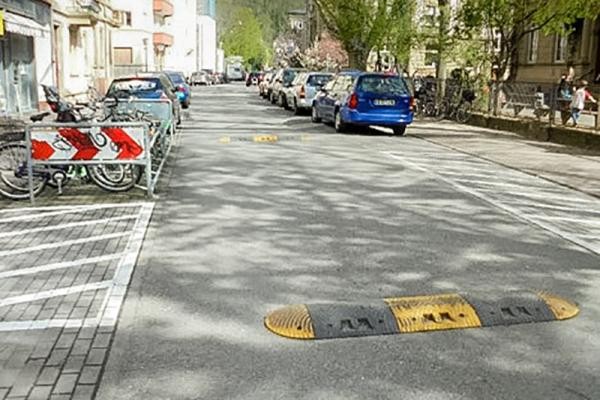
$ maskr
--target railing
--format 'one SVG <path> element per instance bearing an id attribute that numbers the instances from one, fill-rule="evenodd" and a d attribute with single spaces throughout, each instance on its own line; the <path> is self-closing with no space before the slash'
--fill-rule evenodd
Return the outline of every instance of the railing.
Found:
<path id="1" fill-rule="evenodd" d="M 544 123 L 554 126 L 574 126 L 571 104 L 572 96 L 565 95 L 558 84 L 531 82 L 502 82 L 486 83 L 462 82 L 451 80 L 441 81 L 432 78 L 413 80 L 413 85 L 418 97 L 424 98 L 428 101 L 438 103 L 443 100 L 450 101 L 456 100 L 458 92 L 472 91 L 474 95 L 472 110 L 484 115 Z M 576 127 L 600 131 L 600 118 L 598 112 L 598 106 L 592 102 L 587 102 Z M 596 100 L 600 99 L 600 85 L 591 85 L 587 87 Z M 570 87 L 570 92 L 574 95 L 574 89 Z M 442 97 L 440 93 L 445 93 Z"/>

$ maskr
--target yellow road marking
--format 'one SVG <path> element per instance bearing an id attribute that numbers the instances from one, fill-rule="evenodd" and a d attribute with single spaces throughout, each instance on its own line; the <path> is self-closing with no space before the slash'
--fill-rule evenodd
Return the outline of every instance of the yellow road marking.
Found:
<path id="1" fill-rule="evenodd" d="M 538 292 L 537 294 L 548 306 L 555 316 L 557 320 L 564 320 L 568 319 L 573 318 L 579 314 L 579 309 L 577 305 L 565 299 L 552 294 L 547 292 Z"/>

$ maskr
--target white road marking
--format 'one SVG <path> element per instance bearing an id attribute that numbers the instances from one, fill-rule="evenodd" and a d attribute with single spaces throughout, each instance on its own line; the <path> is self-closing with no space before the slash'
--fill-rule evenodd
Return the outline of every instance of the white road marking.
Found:
<path id="1" fill-rule="evenodd" d="M 109 290 L 106 296 L 105 303 L 100 312 L 104 311 L 100 323 L 101 326 L 112 326 L 116 324 L 123 301 L 142 246 L 153 211 L 154 204 L 146 204 L 141 207 L 139 217 L 133 230 L 125 251 L 125 255 L 121 260 L 113 278 L 113 285 Z"/>
<path id="2" fill-rule="evenodd" d="M 585 249 L 593 253 L 600 255 L 600 243 L 592 243 L 586 240 L 583 240 L 576 235 L 568 233 L 554 226 L 539 219 L 534 218 L 530 215 L 516 208 L 503 203 L 480 191 L 469 188 L 453 180 L 443 176 L 408 160 L 401 156 L 391 152 L 382 152 L 390 157 L 398 160 L 412 168 L 420 171 L 436 179 L 444 182 L 458 190 L 484 201 L 520 219 L 528 222 L 552 233 Z"/>
<path id="3" fill-rule="evenodd" d="M 13 278 L 18 276 L 29 275 L 61 269 L 84 266 L 85 265 L 101 263 L 114 260 L 119 259 L 125 254 L 121 253 L 117 253 L 115 254 L 110 254 L 97 257 L 88 258 L 71 261 L 50 264 L 8 271 L 4 272 L 0 272 L 0 279 Z"/>
<path id="4" fill-rule="evenodd" d="M 109 240 L 118 238 L 129 235 L 131 232 L 127 231 L 127 232 L 116 233 L 94 236 L 72 240 L 65 241 L 53 243 L 49 243 L 36 246 L 21 248 L 10 250 L 4 251 L 0 251 L 0 257 L 12 256 L 31 252 L 40 251 L 62 247 L 75 245 L 88 243 L 98 241 Z"/>
<path id="5" fill-rule="evenodd" d="M 0 307 L 3 307 L 17 304 L 37 301 L 60 296 L 64 296 L 85 291 L 91 291 L 105 289 L 109 288 L 112 284 L 112 281 L 104 281 L 100 282 L 86 284 L 62 288 L 16 296 L 0 299 Z"/>
<path id="6" fill-rule="evenodd" d="M 58 319 L 42 320 L 20 321 L 0 322 L 0 332 L 5 332 L 29 330 L 40 330 L 52 328 L 62 328 L 66 327 L 70 328 L 93 327 L 98 325 L 98 318 L 90 318 L 86 319 Z"/>
<path id="7" fill-rule="evenodd" d="M 57 206 L 35 207 L 31 207 L 8 209 L 0 210 L 0 214 L 7 213 L 20 213 L 18 212 L 26 213 L 42 211 L 50 211 L 73 210 L 94 210 L 106 208 L 106 209 L 123 208 L 128 208 L 139 207 L 148 203 L 141 202 L 139 203 L 110 203 L 94 205 L 73 205 Z"/>
<path id="8" fill-rule="evenodd" d="M 56 216 L 81 213 L 85 212 L 105 209 L 120 208 L 131 208 L 140 207 L 140 204 L 130 205 L 132 204 L 125 204 L 118 206 L 120 205 L 108 206 L 103 205 L 84 207 L 63 209 L 56 211 L 46 212 L 35 214 L 28 214 L 19 216 L 0 219 L 0 223 L 6 223 L 39 219 L 41 219 Z M 28 212 L 28 209 L 21 209 L 21 211 Z"/>
<path id="9" fill-rule="evenodd" d="M 26 235 L 36 233 L 54 231 L 74 228 L 84 226 L 96 225 L 101 224 L 109 224 L 115 222 L 124 221 L 133 219 L 137 219 L 137 215 L 128 215 L 126 216 L 116 217 L 85 221 L 57 225 L 53 225 L 37 228 L 27 229 L 23 230 L 0 233 L 0 238 L 7 237 L 22 235 Z"/>
<path id="10" fill-rule="evenodd" d="M 132 276 L 154 208 L 154 203 L 135 203 L 133 204 L 115 204 L 108 207 L 103 206 L 51 207 L 36 209 L 40 211 L 51 211 L 36 218 L 54 216 L 56 212 L 63 213 L 80 212 L 110 208 L 130 208 L 137 207 L 135 216 L 129 215 L 121 217 L 94 220 L 99 224 L 113 222 L 119 220 L 136 219 L 134 228 L 127 232 L 96 236 L 61 242 L 44 244 L 23 249 L 8 250 L 0 252 L 0 257 L 64 246 L 82 244 L 92 241 L 104 240 L 126 236 L 130 236 L 123 252 L 81 259 L 19 269 L 0 273 L 0 279 L 4 279 L 24 275 L 34 275 L 38 273 L 60 269 L 71 268 L 118 260 L 118 265 L 112 279 L 101 282 L 87 284 L 22 295 L 0 299 L 0 307 L 10 306 L 16 304 L 25 303 L 93 290 L 107 290 L 97 315 L 93 318 L 81 319 L 57 319 L 22 321 L 8 321 L 0 322 L 0 332 L 8 331 L 39 330 L 56 327 L 106 326 L 112 326 L 116 324 L 130 280 Z M 67 229 L 77 226 L 90 224 L 95 221 L 87 221 L 61 225 L 53 227 L 35 228 L 4 233 L 4 238 L 16 234 L 36 233 L 59 229 Z M 4 219 L 14 222 L 30 219 L 26 218 L 15 217 Z M 24 213 L 33 209 L 21 209 Z"/>

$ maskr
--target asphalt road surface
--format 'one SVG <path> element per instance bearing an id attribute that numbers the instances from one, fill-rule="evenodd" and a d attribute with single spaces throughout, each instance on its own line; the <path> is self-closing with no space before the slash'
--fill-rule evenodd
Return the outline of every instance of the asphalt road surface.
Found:
<path id="1" fill-rule="evenodd" d="M 296 117 L 259 99 L 254 89 L 233 85 L 196 90 L 167 189 L 158 200 L 121 314 L 97 399 L 319 399 L 328 400 L 371 399 L 600 399 L 600 257 L 600 199 L 516 170 L 426 141 L 413 134 L 436 133 L 436 125 L 412 126 L 405 137 L 395 137 L 376 131 L 339 135 L 328 126 L 311 124 L 309 117 Z M 298 303 L 373 300 L 403 295 L 466 292 L 486 293 L 543 288 L 578 302 L 582 313 L 571 321 L 325 341 L 296 341 L 273 335 L 262 325 L 265 314 L 281 306 Z"/>

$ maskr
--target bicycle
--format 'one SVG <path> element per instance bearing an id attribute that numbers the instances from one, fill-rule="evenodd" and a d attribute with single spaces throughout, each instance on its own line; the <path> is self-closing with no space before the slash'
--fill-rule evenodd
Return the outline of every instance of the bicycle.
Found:
<path id="1" fill-rule="evenodd" d="M 101 164 L 92 166 L 36 166 L 33 171 L 33 196 L 39 195 L 47 185 L 57 188 L 60 195 L 64 185 L 70 180 L 76 178 L 90 181 L 105 190 L 112 192 L 123 192 L 132 189 L 141 179 L 143 167 L 136 165 L 114 165 Z M 27 167 L 28 147 L 23 141 L 12 141 L 0 145 L 0 195 L 13 200 L 23 200 L 29 198 L 29 183 Z M 147 117 L 144 112 L 124 112 L 116 110 L 119 100 L 117 99 L 113 107 L 108 107 L 109 112 L 101 122 L 111 121 L 120 122 L 140 121 Z M 57 98 L 53 108 L 69 114 L 58 118 L 71 122 L 76 119 L 80 122 L 99 122 L 94 118 L 86 120 L 79 111 L 69 104 L 57 104 L 61 100 Z M 101 149 L 108 144 L 108 139 L 100 132 L 90 132 L 88 136 L 94 147 Z M 63 138 L 57 138 L 58 149 L 69 151 L 73 148 L 72 144 Z M 46 112 L 32 117 L 32 121 L 39 122 L 50 113 Z M 111 141 L 112 149 L 118 151 L 118 145 Z M 93 116 L 98 110 L 89 105 Z M 152 122 L 151 127 L 152 133 L 157 130 Z"/>

